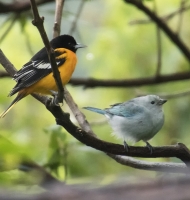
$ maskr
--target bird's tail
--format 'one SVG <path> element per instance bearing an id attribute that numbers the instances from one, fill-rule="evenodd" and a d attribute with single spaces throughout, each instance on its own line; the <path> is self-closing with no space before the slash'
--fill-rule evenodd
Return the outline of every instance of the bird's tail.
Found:
<path id="1" fill-rule="evenodd" d="M 98 108 L 90 107 L 83 107 L 83 108 L 91 111 L 94 112 L 101 114 L 103 114 L 103 116 L 106 112 L 106 111 Z"/>
<path id="2" fill-rule="evenodd" d="M 0 118 L 3 118 L 13 107 L 16 103 L 26 96 L 28 95 L 24 92 L 20 91 L 17 96 L 9 106 L 4 112 L 0 114 Z"/>

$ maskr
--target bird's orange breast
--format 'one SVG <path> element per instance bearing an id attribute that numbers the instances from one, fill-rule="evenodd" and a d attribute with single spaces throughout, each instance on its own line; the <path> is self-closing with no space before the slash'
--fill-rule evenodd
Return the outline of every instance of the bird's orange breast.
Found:
<path id="1" fill-rule="evenodd" d="M 62 65 L 58 68 L 60 73 L 61 81 L 62 79 L 62 84 L 64 85 L 68 83 L 75 69 L 75 67 L 77 62 L 77 58 L 75 53 L 67 49 L 60 48 L 62 49 L 57 49 L 55 50 L 60 52 L 58 53 L 63 53 L 56 58 L 62 58 L 66 59 L 63 65 Z M 54 79 L 53 74 L 54 73 L 51 73 L 49 74 L 34 84 L 29 87 L 24 89 L 25 90 L 27 90 L 27 94 L 34 93 L 47 94 L 51 94 L 51 90 L 56 91 L 57 91 L 57 86 Z"/>

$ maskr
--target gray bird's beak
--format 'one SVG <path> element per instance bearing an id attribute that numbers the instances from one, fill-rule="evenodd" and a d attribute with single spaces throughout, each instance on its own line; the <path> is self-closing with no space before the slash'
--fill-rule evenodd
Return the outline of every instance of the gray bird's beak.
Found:
<path id="1" fill-rule="evenodd" d="M 168 101 L 164 99 L 160 99 L 160 102 L 159 100 L 158 105 L 162 105 Z"/>
<path id="2" fill-rule="evenodd" d="M 74 49 L 83 48 L 87 47 L 88 46 L 78 43 L 74 46 L 76 48 Z"/>

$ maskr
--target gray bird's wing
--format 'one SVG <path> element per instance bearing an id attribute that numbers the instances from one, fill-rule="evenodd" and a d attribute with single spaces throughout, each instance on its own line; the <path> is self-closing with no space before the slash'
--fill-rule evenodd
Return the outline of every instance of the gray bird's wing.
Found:
<path id="1" fill-rule="evenodd" d="M 142 114 L 145 110 L 145 108 L 144 107 L 139 105 L 132 100 L 122 103 L 118 103 L 111 106 L 113 107 L 105 109 L 106 113 L 110 114 L 111 115 L 115 115 L 125 117 L 132 117 L 136 115 Z"/>

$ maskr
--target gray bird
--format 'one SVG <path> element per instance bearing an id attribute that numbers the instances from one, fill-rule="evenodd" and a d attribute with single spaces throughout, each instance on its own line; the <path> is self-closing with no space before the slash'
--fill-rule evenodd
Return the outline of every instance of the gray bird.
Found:
<path id="1" fill-rule="evenodd" d="M 123 103 L 118 103 L 113 105 L 112 104 L 110 108 L 102 109 L 91 107 L 84 107 L 85 109 L 101 114 L 105 115 L 108 120 L 108 122 L 114 131 L 114 135 L 120 138 L 124 138 L 124 146 L 127 152 L 129 150 L 126 141 L 131 141 L 135 143 L 141 140 L 145 142 L 151 153 L 152 153 L 152 146 L 147 142 L 154 137 L 157 132 L 161 129 L 164 123 L 164 115 L 162 105 L 168 101 L 155 95 L 146 95 L 148 96 L 143 96 L 132 99 Z"/>

